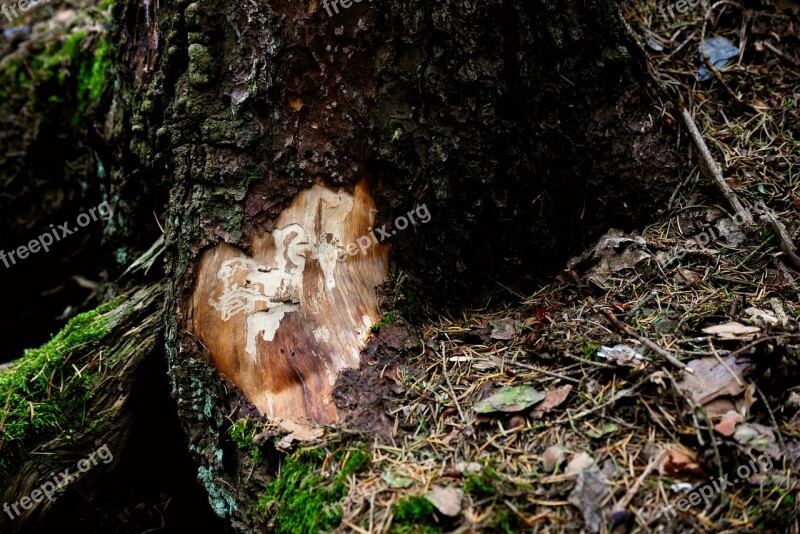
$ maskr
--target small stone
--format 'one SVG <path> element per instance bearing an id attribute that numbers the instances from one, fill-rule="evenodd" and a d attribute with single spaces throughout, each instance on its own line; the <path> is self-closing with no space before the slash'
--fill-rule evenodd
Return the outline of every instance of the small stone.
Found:
<path id="1" fill-rule="evenodd" d="M 542 456 L 542 462 L 544 470 L 549 473 L 552 473 L 563 460 L 564 456 L 564 451 L 560 446 L 556 445 L 547 448 Z"/>
<path id="2" fill-rule="evenodd" d="M 507 421 L 505 422 L 504 427 L 505 430 L 511 430 L 525 426 L 525 419 L 521 416 L 517 415 L 512 417 Z"/>
<path id="3" fill-rule="evenodd" d="M 582 452 L 574 457 L 568 464 L 565 470 L 565 474 L 570 476 L 577 475 L 582 471 L 590 467 L 594 464 L 594 459 L 589 454 Z"/>
<path id="4" fill-rule="evenodd" d="M 455 488 L 445 488 L 436 486 L 432 489 L 426 497 L 436 508 L 439 512 L 448 517 L 455 517 L 461 512 L 461 502 L 463 498 L 463 491 Z"/>

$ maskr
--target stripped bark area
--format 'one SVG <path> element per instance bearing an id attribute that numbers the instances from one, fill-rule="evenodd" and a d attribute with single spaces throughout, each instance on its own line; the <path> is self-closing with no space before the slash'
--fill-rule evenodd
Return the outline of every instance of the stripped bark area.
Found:
<path id="1" fill-rule="evenodd" d="M 352 194 L 316 185 L 298 194 L 278 218 L 271 232 L 260 230 L 250 240 L 252 256 L 225 242 L 205 251 L 202 256 L 192 299 L 189 326 L 209 351 L 214 365 L 238 387 L 265 414 L 287 418 L 304 417 L 322 424 L 339 421 L 331 394 L 340 370 L 359 367 L 359 354 L 366 342 L 370 327 L 380 318 L 376 287 L 386 280 L 388 265 L 388 247 L 374 242 L 369 236 L 374 224 L 375 204 L 363 181 Z M 344 252 L 360 238 L 371 243 L 352 256 Z"/>

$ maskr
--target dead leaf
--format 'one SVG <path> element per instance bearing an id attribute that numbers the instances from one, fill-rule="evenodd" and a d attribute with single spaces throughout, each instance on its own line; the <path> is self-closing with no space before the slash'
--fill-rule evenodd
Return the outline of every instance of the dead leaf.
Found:
<path id="1" fill-rule="evenodd" d="M 567 464 L 565 471 L 565 475 L 569 476 L 573 476 L 594 465 L 594 459 L 588 454 L 583 452 L 571 458 L 573 459 Z"/>
<path id="2" fill-rule="evenodd" d="M 485 399 L 475 404 L 472 409 L 476 412 L 483 414 L 497 412 L 518 412 L 526 409 L 545 398 L 545 393 L 540 392 L 531 386 L 523 385 L 502 388 Z"/>
<path id="3" fill-rule="evenodd" d="M 602 476 L 598 468 L 592 467 L 581 471 L 579 475 L 574 488 L 568 498 L 569 502 L 581 510 L 583 516 L 586 529 L 592 533 L 596 533 L 600 532 L 603 520 L 601 510 L 609 491 L 609 484 Z"/>
<path id="4" fill-rule="evenodd" d="M 742 421 L 743 421 L 743 417 L 736 411 L 730 410 L 722 417 L 722 420 L 713 427 L 715 431 L 724 436 L 729 437 L 733 435 L 736 425 Z"/>
<path id="5" fill-rule="evenodd" d="M 749 316 L 749 320 L 755 324 L 762 326 L 773 326 L 781 323 L 772 311 L 752 307 L 744 310 L 745 313 Z"/>
<path id="6" fill-rule="evenodd" d="M 567 398 L 573 387 L 570 384 L 565 386 L 548 391 L 543 401 L 535 407 L 531 412 L 531 416 L 535 418 L 541 418 L 546 413 L 561 405 Z"/>
<path id="7" fill-rule="evenodd" d="M 642 237 L 635 234 L 626 234 L 620 229 L 611 229 L 597 241 L 591 250 L 569 260 L 567 264 L 567 269 L 581 274 L 592 275 L 601 283 L 609 274 L 626 269 L 634 269 L 639 263 L 652 256 L 646 249 L 646 242 Z"/>
<path id="8" fill-rule="evenodd" d="M 597 355 L 621 366 L 625 366 L 637 368 L 642 368 L 647 360 L 643 355 L 644 349 L 641 347 L 632 347 L 622 344 L 618 344 L 612 347 L 602 346 Z"/>
<path id="9" fill-rule="evenodd" d="M 800 12 L 800 4 L 792 0 L 776 0 L 775 5 L 776 9 L 782 11 L 788 11 L 796 15 Z"/>
<path id="10" fill-rule="evenodd" d="M 687 284 L 692 286 L 697 284 L 703 278 L 697 273 L 696 273 L 690 269 L 683 267 L 678 267 L 675 271 L 673 276 L 673 280 L 678 283 Z"/>
<path id="11" fill-rule="evenodd" d="M 456 431 L 452 431 L 445 435 L 441 438 L 441 442 L 445 447 L 449 447 L 452 441 L 460 438 L 461 436 L 460 432 Z"/>
<path id="12" fill-rule="evenodd" d="M 388 487 L 393 488 L 408 488 L 415 482 L 411 478 L 399 475 L 391 471 L 385 471 L 382 475 L 382 480 L 386 483 Z"/>
<path id="13" fill-rule="evenodd" d="M 513 319 L 507 317 L 499 320 L 494 323 L 492 323 L 494 328 L 491 333 L 491 338 L 497 340 L 510 340 L 515 338 L 517 330 L 516 323 Z"/>
<path id="14" fill-rule="evenodd" d="M 698 404 L 703 405 L 722 395 L 736 396 L 745 390 L 746 385 L 742 378 L 753 366 L 747 358 L 728 357 L 724 359 L 725 366 L 715 358 L 704 358 L 690 361 L 688 365 L 696 374 L 684 373 L 683 378 L 675 385 L 689 396 Z"/>
<path id="15" fill-rule="evenodd" d="M 486 360 L 480 361 L 472 364 L 472 368 L 480 371 L 484 371 L 493 368 L 499 367 L 498 363 L 490 360 Z"/>
<path id="16" fill-rule="evenodd" d="M 709 417 L 719 417 L 724 415 L 730 411 L 736 411 L 736 403 L 729 397 L 719 397 L 705 404 L 704 407 Z"/>
<path id="17" fill-rule="evenodd" d="M 755 401 L 755 396 L 756 384 L 748 384 L 744 393 L 745 394 L 738 398 L 736 400 L 737 411 L 745 417 L 750 413 L 750 409 Z"/>
<path id="18" fill-rule="evenodd" d="M 449 517 L 455 517 L 461 512 L 461 502 L 463 498 L 463 491 L 451 487 L 445 488 L 436 486 L 426 495 L 426 499 L 430 501 L 436 508 L 442 514 Z"/>
<path id="19" fill-rule="evenodd" d="M 680 473 L 690 473 L 702 475 L 703 472 L 696 460 L 697 456 L 695 452 L 679 444 L 672 444 L 667 447 L 666 454 L 662 455 L 661 459 L 658 465 L 658 470 L 661 475 L 672 475 Z"/>
<path id="20" fill-rule="evenodd" d="M 285 450 L 289 448 L 294 441 L 312 441 L 321 437 L 324 433 L 324 429 L 304 420 L 293 420 L 289 419 L 273 418 L 274 421 L 277 422 L 280 428 L 289 434 L 283 437 L 276 446 L 278 449 Z"/>
<path id="21" fill-rule="evenodd" d="M 776 460 L 781 459 L 781 450 L 776 440 L 775 431 L 771 428 L 763 425 L 752 423 L 747 424 L 739 424 L 736 429 L 733 435 L 734 439 L 741 444 L 749 446 L 757 451 L 764 453 Z"/>
<path id="22" fill-rule="evenodd" d="M 714 335 L 719 339 L 724 340 L 750 340 L 754 339 L 756 333 L 760 332 L 762 328 L 743 325 L 735 321 L 732 321 L 727 323 L 706 328 L 702 330 L 704 333 Z"/>

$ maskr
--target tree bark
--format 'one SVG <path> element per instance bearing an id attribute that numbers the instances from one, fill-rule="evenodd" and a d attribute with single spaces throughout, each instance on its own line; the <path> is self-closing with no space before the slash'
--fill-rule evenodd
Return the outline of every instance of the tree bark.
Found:
<path id="1" fill-rule="evenodd" d="M 647 221 L 676 184 L 671 129 L 652 117 L 644 58 L 625 32 L 616 8 L 608 0 L 467 1 L 357 3 L 329 16 L 325 2 L 232 3 L 215 0 L 164 2 L 123 0 L 114 5 L 115 84 L 107 93 L 95 130 L 98 156 L 112 190 L 135 195 L 117 206 L 128 236 L 153 241 L 157 232 L 149 212 L 163 213 L 167 247 L 164 341 L 174 399 L 212 509 L 239 531 L 267 530 L 268 518 L 251 514 L 264 479 L 249 477 L 248 465 L 229 439 L 230 418 L 270 416 L 304 422 L 354 424 L 352 402 L 336 392 L 344 374 L 364 373 L 361 359 L 379 349 L 370 339 L 370 329 L 391 306 L 413 319 L 412 299 L 429 308 L 476 298 L 487 285 L 510 284 L 558 265 L 611 225 L 628 227 Z M 398 221 L 425 206 L 431 221 L 400 228 Z M 347 255 L 347 245 L 367 236 L 373 243 L 355 255 Z M 371 237 L 376 227 L 393 236 L 385 243 Z M 399 279 L 411 280 L 411 290 L 396 291 Z M 411 345 L 397 342 L 397 355 Z"/>
<path id="2" fill-rule="evenodd" d="M 329 18 L 322 4 L 275 1 L 261 5 L 202 1 L 158 6 L 145 28 L 140 18 L 135 35 L 158 35 L 153 69 L 124 57 L 130 102 L 142 102 L 130 144 L 139 161 L 170 185 L 170 207 L 166 224 L 169 255 L 166 343 L 174 394 L 214 509 L 241 529 L 253 527 L 248 512 L 257 489 L 245 477 L 245 462 L 231 462 L 226 453 L 227 413 L 306 418 L 319 423 L 348 422 L 343 406 L 334 403 L 334 380 L 344 368 L 356 369 L 383 294 L 375 286 L 403 270 L 419 282 L 413 291 L 423 299 L 452 301 L 471 287 L 496 280 L 502 283 L 557 264 L 607 227 L 646 220 L 675 185 L 670 130 L 651 117 L 642 57 L 626 36 L 615 8 L 608 1 L 462 2 L 357 4 Z M 353 263 L 325 265 L 326 253 L 384 225 L 392 231 L 394 218 L 424 204 L 432 212 L 432 223 L 399 233 L 393 241 L 390 273 L 383 264 L 384 250 L 376 248 Z M 341 217 L 339 202 L 364 195 L 363 207 Z M 378 211 L 374 222 L 362 216 L 373 204 Z M 238 290 L 244 301 L 223 306 Z M 228 380 L 244 392 L 243 398 L 226 385 Z"/>

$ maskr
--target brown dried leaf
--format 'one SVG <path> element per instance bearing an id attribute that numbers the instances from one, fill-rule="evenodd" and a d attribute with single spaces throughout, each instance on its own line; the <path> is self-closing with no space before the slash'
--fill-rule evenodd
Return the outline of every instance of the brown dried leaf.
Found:
<path id="1" fill-rule="evenodd" d="M 728 357 L 724 359 L 725 366 L 715 358 L 704 358 L 691 361 L 688 365 L 695 373 L 694 375 L 685 373 L 682 379 L 676 384 L 678 388 L 688 395 L 698 404 L 703 405 L 722 395 L 737 396 L 745 390 L 746 385 L 742 378 L 753 366 L 747 358 Z"/>
<path id="2" fill-rule="evenodd" d="M 755 334 L 761 331 L 761 328 L 752 326 L 746 326 L 734 321 L 732 321 L 727 323 L 706 328 L 702 330 L 704 333 L 714 335 L 723 340 L 752 340 L 755 336 Z"/>
<path id="3" fill-rule="evenodd" d="M 535 407 L 531 412 L 531 416 L 535 418 L 541 418 L 546 413 L 563 404 L 574 386 L 568 385 L 565 386 L 548 391 L 543 401 Z"/>
<path id="4" fill-rule="evenodd" d="M 635 234 L 626 234 L 620 229 L 611 229 L 596 242 L 592 249 L 568 261 L 567 268 L 579 274 L 596 275 L 596 279 L 600 282 L 610 273 L 626 269 L 634 269 L 639 263 L 653 256 L 646 250 L 646 242 L 642 237 Z"/>
<path id="5" fill-rule="evenodd" d="M 491 333 L 491 338 L 497 340 L 510 340 L 515 338 L 517 332 L 516 323 L 512 318 L 506 317 L 493 323 L 493 329 Z"/>
<path id="6" fill-rule="evenodd" d="M 661 475 L 673 475 L 679 473 L 684 473 L 703 474 L 702 470 L 696 461 L 697 455 L 695 452 L 679 444 L 672 444 L 667 447 L 667 453 L 662 456 L 658 465 L 658 469 Z"/>
<path id="7" fill-rule="evenodd" d="M 705 404 L 704 406 L 709 417 L 719 417 L 724 415 L 730 411 L 736 411 L 736 403 L 729 397 L 720 397 Z"/>
<path id="8" fill-rule="evenodd" d="M 726 413 L 722 418 L 722 420 L 713 427 L 715 431 L 724 436 L 729 437 L 733 435 L 737 424 L 743 421 L 743 417 L 737 412 L 732 410 Z"/>
<path id="9" fill-rule="evenodd" d="M 324 429 L 304 420 L 292 420 L 288 419 L 274 418 L 282 430 L 290 433 L 283 437 L 277 445 L 277 448 L 284 450 L 288 449 L 294 441 L 312 441 L 321 437 L 324 433 Z"/>

